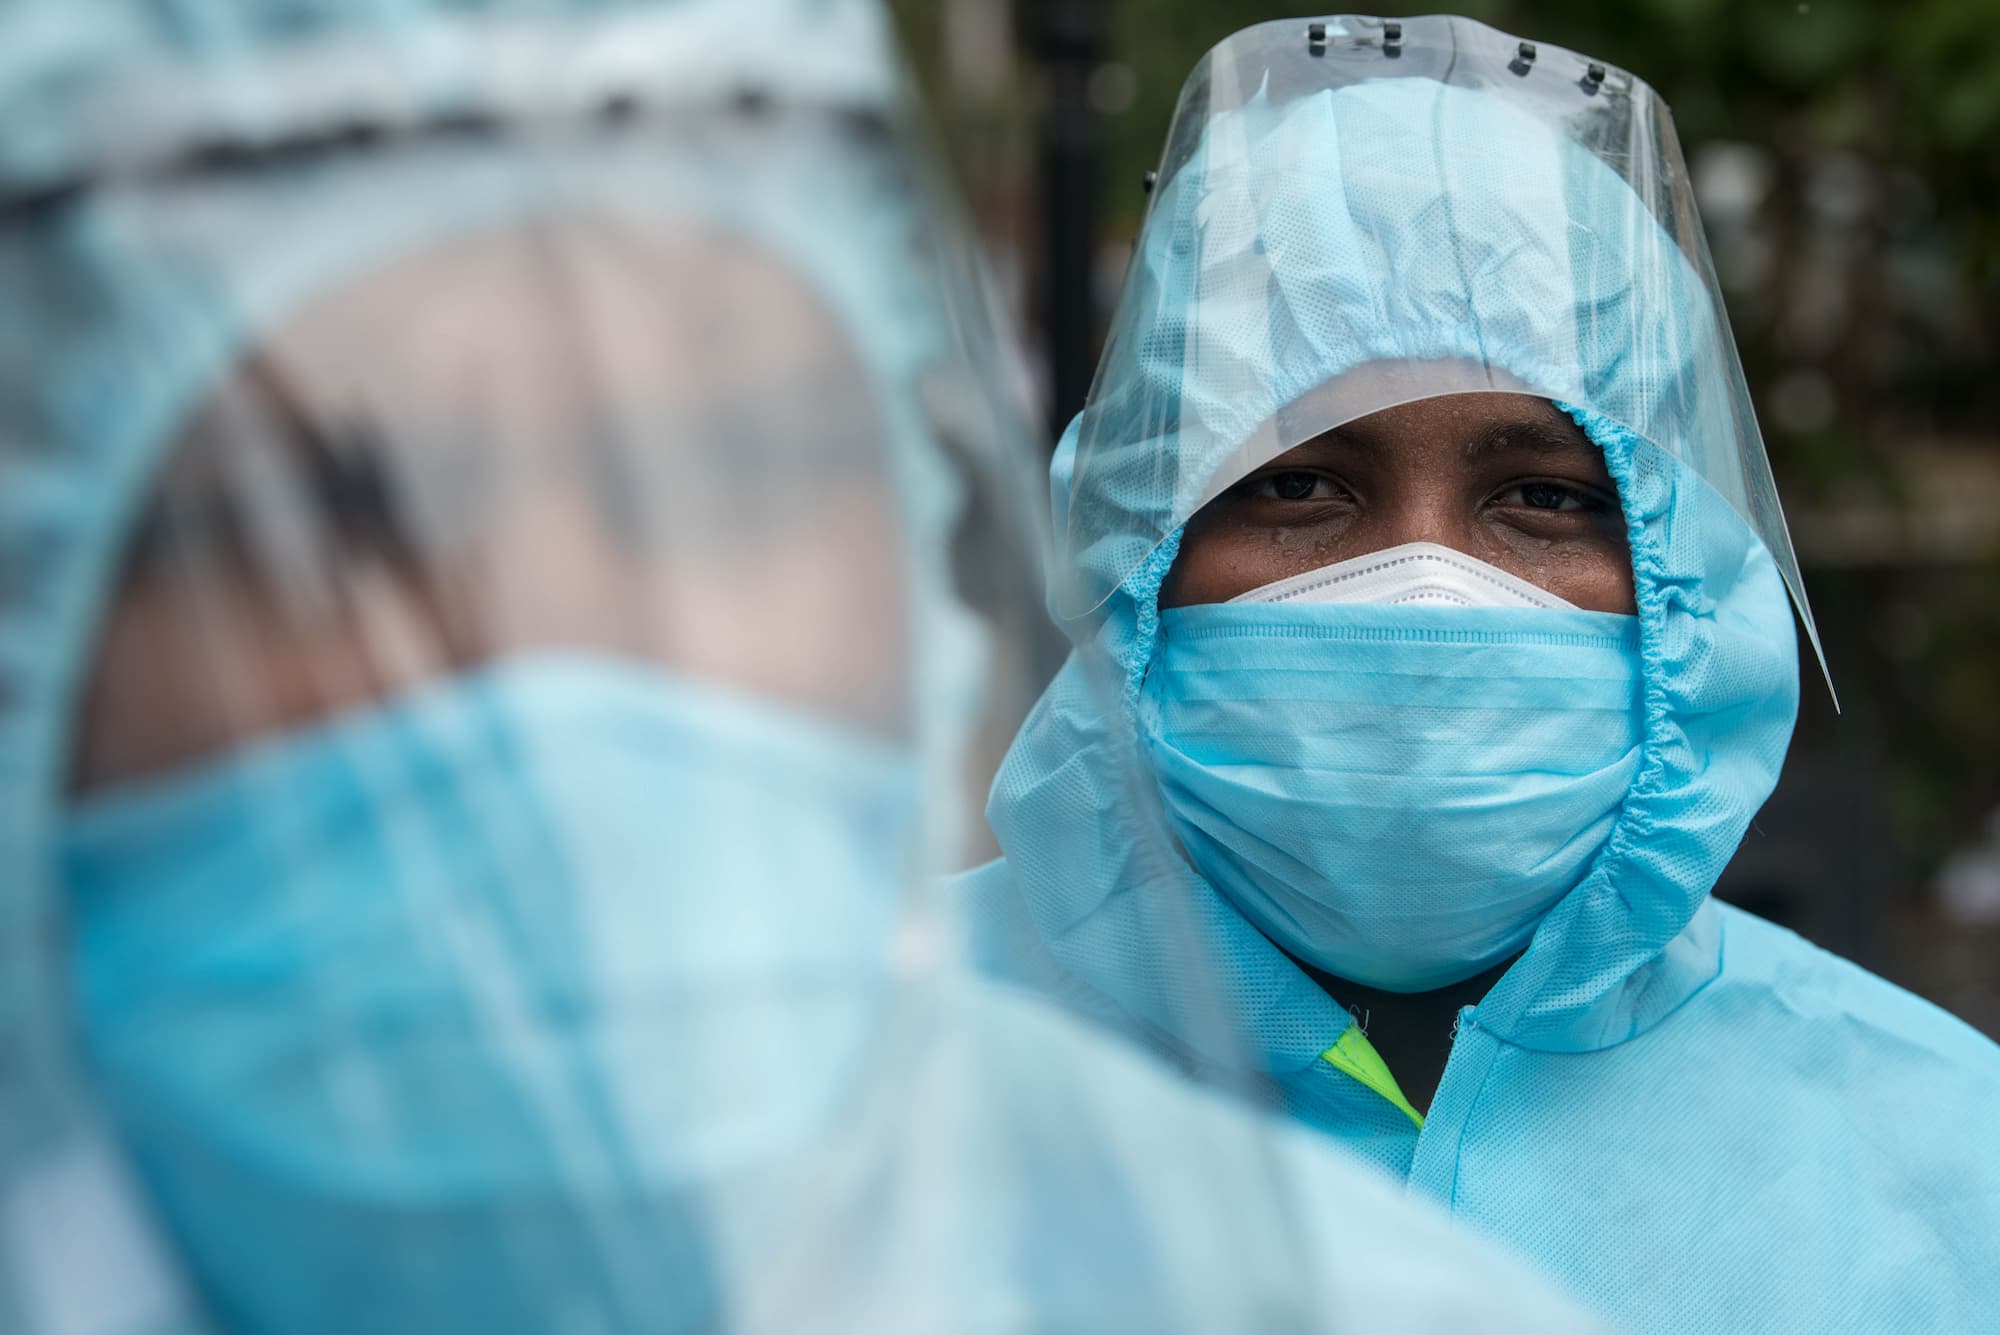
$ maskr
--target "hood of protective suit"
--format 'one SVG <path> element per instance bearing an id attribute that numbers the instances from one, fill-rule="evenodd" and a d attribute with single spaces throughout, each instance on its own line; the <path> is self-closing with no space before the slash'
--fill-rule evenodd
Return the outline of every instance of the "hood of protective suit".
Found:
<path id="1" fill-rule="evenodd" d="M 1158 596 L 1187 516 L 1246 472 L 1242 444 L 1316 398 L 1412 364 L 1434 368 L 1429 393 L 1500 388 L 1554 398 L 1603 450 L 1628 522 L 1643 654 L 1643 758 L 1611 833 L 1581 882 L 1543 918 L 1530 946 L 1477 1008 L 1477 1023 L 1511 1043 L 1556 1050 L 1598 1049 L 1644 1031 L 1715 974 L 1718 953 L 1707 895 L 1775 781 L 1796 715 L 1799 669 L 1787 590 L 1771 553 L 1744 520 L 1745 496 L 1724 496 L 1702 454 L 1726 429 L 1733 350 L 1718 341 L 1716 311 L 1685 254 L 1597 156 L 1483 90 L 1399 77 L 1318 91 L 1280 103 L 1259 95 L 1216 117 L 1153 203 L 1090 404 L 1065 435 L 1051 470 L 1058 561 L 1050 601 L 1077 647 L 999 773 L 988 811 L 1040 933 L 1063 965 L 1135 1018 L 1200 1047 L 1187 983 L 1149 962 L 1146 942 L 1175 904 L 1211 933 L 1216 986 L 1262 1036 L 1257 1061 L 1279 1076 L 1311 1066 L 1350 1019 L 1182 858 L 1155 855 L 1158 802 L 1132 801 L 1126 781 L 1146 765 L 1131 716 L 1159 638 Z M 1093 703 L 1121 698 L 1124 718 Z"/>

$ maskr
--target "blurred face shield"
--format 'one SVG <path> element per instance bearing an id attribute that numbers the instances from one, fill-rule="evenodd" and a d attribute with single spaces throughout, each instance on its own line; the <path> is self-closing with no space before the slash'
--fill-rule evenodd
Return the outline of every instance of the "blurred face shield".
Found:
<path id="1" fill-rule="evenodd" d="M 109 183 L 56 219 L 92 237 L 91 276 L 130 316 L 59 374 L 115 388 L 92 409 L 103 491 L 91 614 L 79 634 L 55 863 L 78 1036 L 97 1092 L 203 1302 L 227 1329 L 712 1330 L 730 1305 L 731 1241 L 806 1205 L 810 1184 L 767 1193 L 731 1185 L 836 1150 L 829 1134 L 881 1056 L 894 987 L 925 975 L 945 934 L 929 886 L 986 855 L 976 817 L 995 754 L 1036 688 L 1034 563 L 1006 370 L 952 232 L 896 113 L 746 102 L 249 155 L 227 167 Z"/>
<path id="2" fill-rule="evenodd" d="M 693 1236 L 648 1188 L 798 1132 L 834 1092 L 831 1069 L 762 1089 L 731 1058 L 812 1036 L 821 1062 L 848 1051 L 920 855 L 906 551 L 882 412 L 857 350 L 817 298 L 779 262 L 724 234 L 664 218 L 550 215 L 391 263 L 311 303 L 247 351 L 182 433 L 109 605 L 85 701 L 63 875 L 74 913 L 79 1015 L 104 1087 L 173 1228 L 230 1313 L 260 1325 L 297 1304 L 340 1310 L 287 1263 L 247 1263 L 266 1244 L 313 1258 L 304 1273 L 331 1277 L 379 1266 L 380 1227 L 407 1228 L 392 1325 L 421 1294 L 441 1321 L 488 1309 L 502 1321 L 582 1278 L 584 1257 L 547 1248 L 585 1222 L 630 1238 Z M 634 1264 L 623 1302 L 691 1293 L 694 1276 Z M 513 1237 L 534 1238 L 520 1282 L 472 1286 Z"/>

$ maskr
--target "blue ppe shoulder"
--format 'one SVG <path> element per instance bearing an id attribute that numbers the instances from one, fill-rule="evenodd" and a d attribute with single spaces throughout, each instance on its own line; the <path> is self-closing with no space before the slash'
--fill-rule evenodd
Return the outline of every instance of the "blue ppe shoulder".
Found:
<path id="1" fill-rule="evenodd" d="M 1456 1133 L 1457 1144 L 1437 1157 L 1449 1163 L 1444 1188 L 1454 1215 L 1512 1241 L 1631 1331 L 1790 1330 L 1963 1331 L 2000 1329 L 2000 1050 L 1998 1046 L 1926 1002 L 1750 914 L 1718 904 L 1723 936 L 1721 973 L 1664 1021 L 1626 1042 L 1594 1053 L 1546 1053 L 1494 1043 Z M 1426 1137 L 1452 1133 L 1434 1117 Z"/>
<path id="2" fill-rule="evenodd" d="M 1010 982 L 1034 981 L 1045 967 L 1052 970 L 1056 966 L 1013 890 L 1011 869 L 1004 855 L 948 878 L 944 891 L 947 905 L 960 911 L 968 932 L 968 943 L 972 959 L 986 976 Z"/>
<path id="3" fill-rule="evenodd" d="M 987 980 L 1023 989 L 1071 1013 L 1137 1039 L 1165 1056 L 1180 1046 L 1168 1042 L 1057 962 L 1029 914 L 1005 856 L 951 877 L 946 886 L 946 902 L 963 915 L 971 966 Z"/>
<path id="4" fill-rule="evenodd" d="M 2000 1047 L 1929 1003 L 1748 913 L 1717 902 L 1722 954 L 1718 975 L 1657 1024 L 1623 1042 L 1589 1052 L 1547 1052 L 1501 1042 L 1473 1025 L 1461 1036 L 1429 1122 L 1420 1136 L 1384 1103 L 1330 1069 L 1285 1082 L 1278 1103 L 1357 1153 L 1442 1199 L 1459 1220 L 1514 1245 L 1619 1324 L 1633 1331 L 1973 1331 L 2000 1325 Z M 1038 939 L 1001 860 L 957 879 L 979 967 L 990 976 L 1172 1050 L 1063 968 Z"/>

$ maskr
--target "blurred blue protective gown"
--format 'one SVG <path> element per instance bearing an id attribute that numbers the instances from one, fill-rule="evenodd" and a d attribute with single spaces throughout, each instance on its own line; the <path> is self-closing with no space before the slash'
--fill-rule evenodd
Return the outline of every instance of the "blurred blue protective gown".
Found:
<path id="1" fill-rule="evenodd" d="M 965 877 L 987 968 L 1146 1038 L 1194 1069 L 1228 1068 L 1234 1056 L 1206 1042 L 1198 1014 L 1211 1006 L 1151 945 L 1193 920 L 1211 939 L 1218 987 L 1256 1038 L 1254 1058 L 1282 1106 L 1541 1262 L 1625 1328 L 1656 1331 L 1987 1330 L 2000 1317 L 2000 1048 L 1937 1008 L 1752 915 L 1710 900 L 1711 889 L 1776 780 L 1798 709 L 1798 664 L 1787 592 L 1767 545 L 1689 460 L 1716 437 L 1714 366 L 1734 355 L 1703 331 L 1712 306 L 1682 248 L 1617 205 L 1632 194 L 1598 159 L 1483 88 L 1388 76 L 1281 100 L 1245 79 L 1243 104 L 1216 115 L 1155 197 L 1091 403 L 1063 439 L 1052 469 L 1057 540 L 1086 595 L 1057 602 L 1077 647 L 1021 732 L 993 787 L 988 812 L 1005 857 Z M 1269 604 L 1157 608 L 1185 517 L 1247 469 L 1231 458 L 1246 435 L 1356 369 L 1469 365 L 1490 384 L 1558 399 L 1603 450 L 1628 520 L 1638 608 L 1638 755 L 1591 856 L 1489 995 L 1461 1012 L 1448 1066 L 1426 1116 L 1408 1106 L 1342 1007 L 1269 940 L 1206 832 L 1181 829 L 1182 857 L 1154 856 L 1155 829 L 1188 775 L 1160 750 L 1159 701 L 1192 633 L 1243 632 L 1196 686 L 1221 693 L 1268 667 L 1259 688 L 1294 702 L 1290 755 L 1315 757 L 1317 711 L 1381 706 L 1386 678 L 1350 676 L 1335 645 L 1312 665 L 1291 644 L 1259 661 L 1249 631 L 1284 638 L 1312 625 L 1457 626 L 1473 613 Z M 1252 754 L 1228 730 L 1279 716 L 1215 710 L 1203 722 L 1218 755 Z M 1567 628 L 1583 614 L 1508 610 L 1506 625 Z M 1124 681 L 1124 717 L 1101 707 L 1095 676 Z M 1278 787 L 1266 795 L 1271 820 L 1311 820 Z M 1422 816 L 1421 774 L 1382 778 Z M 1554 90 L 1581 103 L 1604 87 L 1602 71 Z M 1401 856 L 1416 864 L 1460 852 L 1410 841 Z M 1124 770 L 1150 771 L 1163 795 L 1134 791 Z M 1305 59 L 1303 33 L 1270 24 Z M 1485 704 L 1469 681 L 1461 705 Z"/>
<path id="2" fill-rule="evenodd" d="M 942 299 L 951 265 L 893 133 L 899 95 L 881 8 L 864 0 L 698 3 L 168 4 L 43 0 L 0 14 L 0 23 L 0 747 L 0 1326 L 12 1335 L 507 1331 L 1544 1331 L 1594 1328 L 1548 1284 L 1313 1134 L 1186 1082 L 1149 1054 L 965 968 L 932 872 L 957 866 L 973 807 L 950 797 L 1022 651 L 999 630 L 1010 589 L 957 589 L 952 556 L 999 581 L 1015 456 L 963 381 L 1002 373 Z M 89 678 L 148 544 L 145 594 L 198 586 L 154 641 L 183 648 L 139 724 L 210 692 L 254 720 L 294 614 L 387 685 L 87 792 L 73 791 Z M 441 360 L 398 380 L 363 348 L 344 361 L 294 326 L 384 273 L 409 284 L 359 325 L 362 342 L 430 314 L 432 271 L 500 234 L 533 243 L 484 253 L 482 300 Z M 369 639 L 313 602 L 326 588 L 380 613 L 442 570 L 470 581 L 488 566 L 506 577 L 452 623 L 475 647 L 454 659 L 415 617 Z M 890 724 L 816 715 L 758 683 L 800 663 L 813 687 L 845 649 L 880 652 Z M 555 594 L 553 623 L 521 610 L 568 566 L 509 556 L 575 538 L 654 600 Z M 775 610 L 858 591 L 888 628 L 812 640 Z M 812 430 L 740 431 L 797 384 L 762 380 L 800 365 L 845 377 L 801 398 Z M 621 346 L 651 283 L 701 341 Z M 828 406 L 851 379 L 874 411 L 851 459 Z M 702 322 L 711 270 L 727 303 L 759 295 L 787 319 Z M 191 507 L 162 504 L 179 439 L 209 471 Z M 271 659 L 221 634 L 258 588 Z M 246 365 L 297 396 L 266 417 L 240 391 Z M 854 502 L 864 537 L 830 543 L 808 522 Z M 186 432 L 223 384 L 239 434 Z M 529 366 L 487 361 L 496 323 L 536 352 Z M 221 531 L 227 561 L 207 588 L 202 543 Z M 852 358 L 815 360 L 823 324 Z M 683 367 L 755 372 L 718 387 Z"/>

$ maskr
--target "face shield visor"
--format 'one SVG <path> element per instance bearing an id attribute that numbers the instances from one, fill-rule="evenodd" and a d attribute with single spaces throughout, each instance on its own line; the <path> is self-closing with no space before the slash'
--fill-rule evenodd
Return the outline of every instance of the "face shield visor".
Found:
<path id="1" fill-rule="evenodd" d="M 1772 555 L 1817 648 L 1817 639 L 1667 108 L 1641 80 L 1560 49 L 1520 42 L 1470 20 L 1341 18 L 1261 24 L 1230 37 L 1204 57 L 1185 85 L 1092 395 L 1076 427 L 1067 494 L 1058 496 L 1056 609 L 1068 618 L 1094 610 L 1190 517 L 1245 476 L 1300 444 L 1372 413 L 1436 396 L 1488 391 L 1528 394 L 1587 409 L 1627 429 L 1717 493 Z"/>

